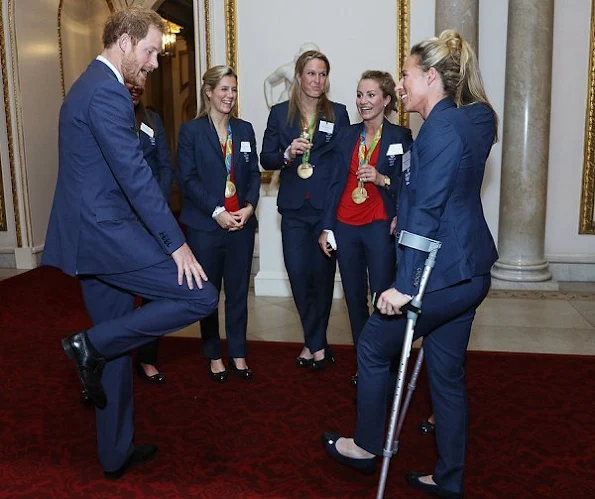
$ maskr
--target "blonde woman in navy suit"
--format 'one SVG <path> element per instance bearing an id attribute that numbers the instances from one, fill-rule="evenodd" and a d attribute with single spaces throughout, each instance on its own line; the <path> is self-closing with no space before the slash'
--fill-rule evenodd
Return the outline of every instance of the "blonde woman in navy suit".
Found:
<path id="1" fill-rule="evenodd" d="M 216 66 L 204 72 L 201 90 L 201 103 L 198 117 L 182 125 L 179 133 L 177 164 L 183 200 L 180 221 L 188 227 L 188 242 L 193 251 L 198 255 L 211 282 L 220 291 L 223 280 L 225 288 L 225 319 L 230 369 L 241 378 L 252 379 L 252 371 L 246 363 L 247 300 L 257 220 L 254 214 L 259 198 L 260 176 L 254 131 L 251 124 L 237 117 L 237 76 L 230 66 Z M 227 371 L 222 359 L 218 314 L 216 310 L 212 315 L 200 321 L 204 355 L 210 360 L 209 375 L 212 380 L 223 383 L 227 378 Z"/>
<path id="2" fill-rule="evenodd" d="M 337 134 L 350 123 L 345 105 L 332 102 L 328 99 L 330 65 L 326 55 L 312 50 L 303 53 L 296 61 L 294 82 L 291 87 L 289 100 L 271 107 L 264 138 L 260 161 L 264 170 L 280 170 L 280 186 L 277 200 L 278 210 L 282 217 L 281 228 L 284 259 L 294 298 L 304 332 L 304 346 L 296 361 L 296 365 L 315 371 L 322 369 L 330 362 L 334 361 L 326 339 L 326 333 L 332 301 L 336 263 L 334 256 L 326 256 L 318 246 L 318 237 L 322 229 L 325 201 L 337 165 L 334 159 L 334 150 Z"/>
<path id="3" fill-rule="evenodd" d="M 396 198 L 399 187 L 403 153 L 408 151 L 412 143 L 411 131 L 407 128 L 390 123 L 387 118 L 396 108 L 395 81 L 388 72 L 371 70 L 363 73 L 357 86 L 356 105 L 363 121 L 346 129 L 339 139 L 340 168 L 336 169 L 336 178 L 329 192 L 323 228 L 319 241 L 322 251 L 330 257 L 332 247 L 328 242 L 330 233 L 336 238 L 337 256 L 352 332 L 355 347 L 362 329 L 369 317 L 368 291 L 372 294 L 384 291 L 391 283 L 395 273 L 394 238 L 390 228 L 396 213 Z M 357 384 L 357 375 L 352 377 L 352 384 Z"/>
<path id="4" fill-rule="evenodd" d="M 487 158 L 497 133 L 497 117 L 486 96 L 474 52 L 455 30 L 446 30 L 438 36 L 414 45 L 404 65 L 397 91 L 406 111 L 420 113 L 424 121 L 409 155 L 405 158 L 398 204 L 397 228 L 429 238 L 439 240 L 442 244 L 423 299 L 423 312 L 416 324 L 415 337 L 424 337 L 425 360 L 435 418 L 435 430 L 438 459 L 433 472 L 407 473 L 407 481 L 411 487 L 443 497 L 462 498 L 467 435 L 468 409 L 465 382 L 465 355 L 476 310 L 486 296 L 490 286 L 490 270 L 497 257 L 495 245 L 484 216 L 481 200 L 481 187 Z M 395 281 L 380 296 L 377 303 L 378 311 L 373 314 L 362 331 L 358 346 L 358 395 L 357 425 L 354 439 L 328 433 L 322 437 L 327 451 L 337 461 L 363 472 L 374 472 L 375 456 L 383 454 L 385 424 L 388 406 L 387 392 L 391 384 L 391 362 L 401 351 L 407 322 L 400 309 L 419 291 L 419 279 L 427 254 L 408 247 L 397 246 L 398 266 Z"/>

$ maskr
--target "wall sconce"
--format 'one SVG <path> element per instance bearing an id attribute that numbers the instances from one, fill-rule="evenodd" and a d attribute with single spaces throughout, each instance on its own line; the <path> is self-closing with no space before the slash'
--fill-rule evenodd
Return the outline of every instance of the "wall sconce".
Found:
<path id="1" fill-rule="evenodd" d="M 164 20 L 167 26 L 166 32 L 162 34 L 162 48 L 161 55 L 168 57 L 175 57 L 176 49 L 176 43 L 177 35 L 182 31 L 182 27 L 174 23 L 167 20 Z"/>

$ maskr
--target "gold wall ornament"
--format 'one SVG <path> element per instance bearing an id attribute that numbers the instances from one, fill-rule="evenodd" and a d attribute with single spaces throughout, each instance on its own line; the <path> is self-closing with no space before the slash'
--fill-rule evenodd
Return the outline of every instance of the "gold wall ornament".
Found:
<path id="1" fill-rule="evenodd" d="M 9 162 L 9 166 L 14 215 L 17 246 L 21 246 L 20 210 L 18 203 L 17 187 L 15 165 L 15 157 L 10 97 L 8 76 L 7 72 L 8 68 L 7 47 L 5 33 L 4 12 L 0 4 L 0 56 L 2 68 L 2 83 L 5 113 L 8 148 Z M 7 4 L 8 20 L 8 44 L 9 50 L 14 31 L 14 21 L 13 0 L 8 0 Z M 13 77 L 13 81 L 16 86 L 14 58 L 14 53 L 11 53 Z"/>
<path id="2" fill-rule="evenodd" d="M 206 64 L 207 68 L 206 69 L 210 68 L 212 64 L 211 47 L 211 28 L 210 5 L 210 0 L 204 0 L 205 37 Z"/>
<path id="3" fill-rule="evenodd" d="M 226 46 L 226 64 L 234 69 L 237 75 L 239 73 L 238 66 L 238 50 L 237 27 L 237 7 L 236 0 L 225 0 L 225 24 Z M 239 94 L 236 101 L 236 107 L 238 118 L 240 115 L 240 109 Z"/>
<path id="4" fill-rule="evenodd" d="M 582 184 L 579 219 L 579 234 L 595 234 L 595 120 L 595 0 L 592 0 L 589 57 L 587 104 L 585 123 L 585 137 Z"/>
<path id="5" fill-rule="evenodd" d="M 225 11 L 226 55 L 226 64 L 231 67 L 238 73 L 238 54 L 237 31 L 237 7 L 236 0 L 225 0 Z"/>
<path id="6" fill-rule="evenodd" d="M 396 73 L 395 78 L 397 82 L 401 79 L 401 74 L 402 66 L 409 53 L 410 47 L 410 0 L 397 0 L 397 41 L 396 50 L 397 56 Z M 397 110 L 397 123 L 408 128 L 409 125 L 409 115 L 404 109 L 399 100 Z"/>
<path id="7" fill-rule="evenodd" d="M 0 6 L 0 70 L 2 77 L 2 85 L 4 102 L 4 106 L 6 118 L 7 136 L 9 159 L 10 166 L 13 164 L 12 155 L 12 149 L 10 129 L 9 103 L 7 91 L 8 91 L 8 84 L 6 74 L 6 56 L 4 30 L 3 13 L 1 5 Z M 2 173 L 2 159 L 0 156 L 0 231 L 7 231 L 8 228 L 5 208 L 4 187 Z"/>

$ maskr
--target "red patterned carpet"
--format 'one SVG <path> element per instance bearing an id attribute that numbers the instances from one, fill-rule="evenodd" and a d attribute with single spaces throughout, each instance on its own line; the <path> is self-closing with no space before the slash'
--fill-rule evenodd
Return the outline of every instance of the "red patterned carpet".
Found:
<path id="1" fill-rule="evenodd" d="M 324 429 L 352 432 L 355 418 L 352 389 L 347 385 L 354 359 L 350 347 L 335 348 L 339 364 L 320 374 L 305 373 L 292 367 L 298 346 L 279 343 L 251 343 L 250 360 L 256 376 L 252 383 L 234 379 L 220 386 L 206 379 L 206 365 L 199 353 L 199 340 L 173 338 L 162 341 L 161 366 L 168 377 L 167 385 L 153 386 L 136 380 L 137 441 L 156 443 L 161 451 L 152 463 L 131 470 L 117 483 L 104 480 L 96 458 L 93 410 L 78 403 L 80 387 L 72 367 L 61 351 L 59 339 L 68 331 L 87 326 L 88 320 L 82 307 L 77 282 L 50 268 L 41 268 L 0 283 L 0 497 L 21 498 L 55 497 L 232 498 L 374 498 L 378 476 L 363 477 L 327 459 L 318 438 Z M 466 485 L 467 498 L 586 498 L 595 496 L 595 434 L 593 430 L 595 357 L 479 353 L 471 352 L 468 361 L 471 422 Z M 391 463 L 386 497 L 425 497 L 407 488 L 402 477 L 406 470 L 430 470 L 436 457 L 432 438 L 418 434 L 415 426 L 430 412 L 426 382 L 421 379 L 404 431 L 399 454 Z"/>

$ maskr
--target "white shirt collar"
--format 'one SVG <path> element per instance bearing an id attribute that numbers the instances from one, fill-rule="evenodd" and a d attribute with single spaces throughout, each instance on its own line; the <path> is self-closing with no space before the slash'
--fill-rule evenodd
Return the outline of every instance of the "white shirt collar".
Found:
<path id="1" fill-rule="evenodd" d="M 118 80 L 121 84 L 124 84 L 124 80 L 122 75 L 110 61 L 101 55 L 97 55 L 96 59 L 102 62 L 110 68 L 116 76 Z"/>

